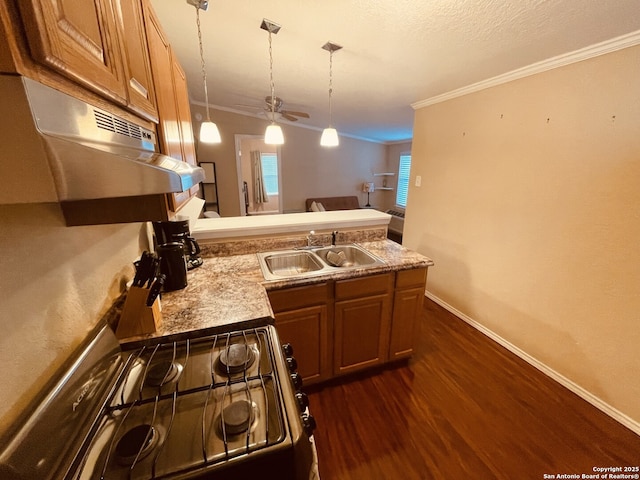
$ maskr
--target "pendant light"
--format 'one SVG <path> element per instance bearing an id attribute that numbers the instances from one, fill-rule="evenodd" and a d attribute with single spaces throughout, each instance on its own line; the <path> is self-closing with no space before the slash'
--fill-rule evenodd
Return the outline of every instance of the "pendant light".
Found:
<path id="1" fill-rule="evenodd" d="M 196 20 L 198 33 L 198 37 L 201 65 L 203 85 L 205 94 L 206 112 L 206 121 L 201 123 L 199 139 L 202 143 L 221 143 L 221 137 L 217 126 L 210 118 L 206 71 L 205 64 L 202 39 L 200 17 L 200 9 L 206 11 L 208 7 L 208 0 L 187 0 L 187 2 L 196 8 Z"/>
<path id="2" fill-rule="evenodd" d="M 269 69 L 270 75 L 271 103 L 271 123 L 266 129 L 265 134 L 264 143 L 271 145 L 280 145 L 284 143 L 284 137 L 281 127 L 275 123 L 275 104 L 276 106 L 275 86 L 273 78 L 273 65 L 272 42 L 272 34 L 276 34 L 280 31 L 281 26 L 263 18 L 260 28 L 268 32 L 269 52 Z"/>
<path id="3" fill-rule="evenodd" d="M 327 42 L 322 48 L 328 51 L 330 55 L 329 60 L 329 126 L 323 130 L 320 142 L 321 146 L 329 147 L 338 146 L 339 144 L 339 138 L 336 129 L 332 127 L 332 60 L 333 52 L 342 48 L 342 46 L 335 44 L 331 42 Z"/>

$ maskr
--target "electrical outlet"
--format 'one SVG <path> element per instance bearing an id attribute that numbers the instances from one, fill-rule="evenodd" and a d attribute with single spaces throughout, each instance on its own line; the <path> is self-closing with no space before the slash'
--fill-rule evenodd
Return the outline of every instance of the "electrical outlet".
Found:
<path id="1" fill-rule="evenodd" d="M 415 181 L 415 185 L 416 187 L 420 187 L 421 185 L 421 176 L 416 176 Z"/>

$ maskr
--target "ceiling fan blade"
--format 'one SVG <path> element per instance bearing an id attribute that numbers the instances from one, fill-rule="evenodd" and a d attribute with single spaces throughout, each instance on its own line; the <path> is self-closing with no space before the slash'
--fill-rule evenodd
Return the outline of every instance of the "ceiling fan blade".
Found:
<path id="1" fill-rule="evenodd" d="M 305 112 L 292 111 L 288 110 L 282 110 L 281 113 L 289 115 L 292 115 L 305 118 L 310 118 L 309 114 Z"/>
<path id="2" fill-rule="evenodd" d="M 287 114 L 289 113 L 287 113 L 283 112 L 279 112 L 284 119 L 291 121 L 296 121 L 299 119 L 293 116 Z"/>

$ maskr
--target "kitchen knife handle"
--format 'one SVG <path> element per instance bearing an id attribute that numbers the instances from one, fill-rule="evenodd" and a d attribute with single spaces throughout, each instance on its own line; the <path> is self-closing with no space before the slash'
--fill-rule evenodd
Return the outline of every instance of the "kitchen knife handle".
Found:
<path id="1" fill-rule="evenodd" d="M 151 307 L 160 293 L 161 290 L 164 284 L 166 279 L 166 275 L 160 274 L 153 282 L 149 291 L 146 304 L 149 307 Z"/>

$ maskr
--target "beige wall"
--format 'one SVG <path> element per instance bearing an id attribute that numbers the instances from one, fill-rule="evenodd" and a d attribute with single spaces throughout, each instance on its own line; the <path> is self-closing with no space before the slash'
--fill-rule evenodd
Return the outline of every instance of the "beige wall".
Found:
<path id="1" fill-rule="evenodd" d="M 286 143 L 280 147 L 282 182 L 283 212 L 304 211 L 306 198 L 330 196 L 357 195 L 362 206 L 366 203 L 366 194 L 361 191 L 361 184 L 366 181 L 373 181 L 373 173 L 381 171 L 386 168 L 386 145 L 341 136 L 339 147 L 327 148 L 319 146 L 320 131 L 282 124 Z M 263 135 L 268 120 L 212 109 L 211 118 L 219 127 L 223 143 L 216 145 L 198 144 L 198 161 L 215 161 L 216 165 L 220 203 L 220 212 L 222 216 L 236 216 L 240 214 L 240 199 L 238 186 L 234 136 L 238 134 L 255 135 Z M 206 116 L 203 108 L 197 105 L 192 105 L 192 115 L 200 114 Z M 200 123 L 194 120 L 194 128 L 197 133 Z"/>
<path id="2" fill-rule="evenodd" d="M 415 114 L 412 167 L 404 244 L 434 258 L 435 266 L 429 273 L 428 291 L 470 317 L 632 419 L 640 423 L 640 313 L 640 47 L 633 47 L 420 109 Z M 413 186 L 415 175 L 422 175 L 422 188 Z"/>
<path id="3" fill-rule="evenodd" d="M 66 227 L 58 204 L 0 205 L 0 293 L 0 363 L 3 367 L 0 371 L 0 435 L 64 362 L 97 323 L 123 289 L 123 285 L 133 272 L 132 262 L 146 243 L 140 224 Z"/>
<path id="4" fill-rule="evenodd" d="M 400 155 L 406 153 L 411 153 L 412 146 L 412 142 L 405 142 L 401 143 L 388 144 L 387 148 L 387 167 L 385 171 L 390 172 L 394 172 L 395 176 L 387 178 L 387 185 L 393 188 L 393 191 L 381 191 L 379 195 L 383 198 L 382 204 L 385 210 L 396 207 L 395 202 L 397 191 L 398 174 Z M 378 176 L 376 179 L 376 185 L 382 185 L 382 179 Z"/>

